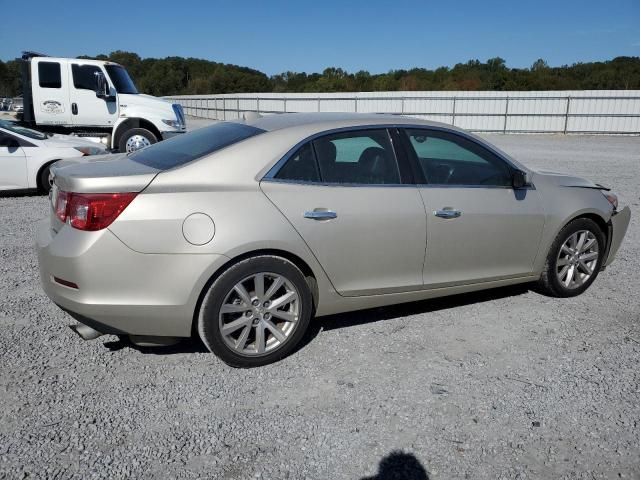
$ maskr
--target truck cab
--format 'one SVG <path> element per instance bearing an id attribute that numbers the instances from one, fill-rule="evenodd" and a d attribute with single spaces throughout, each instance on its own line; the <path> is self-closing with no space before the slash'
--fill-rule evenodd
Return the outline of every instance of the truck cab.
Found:
<path id="1" fill-rule="evenodd" d="M 133 81 L 124 67 L 116 63 L 97 60 L 49 57 L 36 54 L 24 53 L 25 70 L 23 74 L 24 94 L 24 106 L 23 121 L 41 130 L 63 133 L 74 133 L 80 136 L 100 137 L 111 149 L 130 152 L 186 131 L 186 124 L 182 107 L 159 98 L 139 93 Z"/>

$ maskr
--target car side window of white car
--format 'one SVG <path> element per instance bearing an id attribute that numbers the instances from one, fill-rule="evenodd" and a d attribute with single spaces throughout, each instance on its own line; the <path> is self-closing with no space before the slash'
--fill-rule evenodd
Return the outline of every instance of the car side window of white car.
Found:
<path id="1" fill-rule="evenodd" d="M 412 129 L 406 129 L 405 131 L 419 167 L 428 185 L 508 187 L 512 184 L 510 168 L 503 160 L 480 145 L 462 136 L 434 130 Z"/>
<path id="2" fill-rule="evenodd" d="M 13 137 L 2 132 L 0 132 L 0 148 L 6 149 L 10 151 L 10 152 L 19 148 L 21 143 Z"/>

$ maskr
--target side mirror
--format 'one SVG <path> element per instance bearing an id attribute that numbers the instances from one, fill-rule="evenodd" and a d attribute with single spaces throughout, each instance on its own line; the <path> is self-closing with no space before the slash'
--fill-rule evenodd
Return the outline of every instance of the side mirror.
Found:
<path id="1" fill-rule="evenodd" d="M 110 89 L 109 84 L 105 76 L 102 72 L 95 72 L 95 92 L 97 97 L 105 99 L 110 97 Z"/>
<path id="2" fill-rule="evenodd" d="M 519 170 L 514 170 L 512 174 L 512 185 L 514 189 L 519 189 L 524 187 L 528 185 L 527 173 L 523 171 Z"/>

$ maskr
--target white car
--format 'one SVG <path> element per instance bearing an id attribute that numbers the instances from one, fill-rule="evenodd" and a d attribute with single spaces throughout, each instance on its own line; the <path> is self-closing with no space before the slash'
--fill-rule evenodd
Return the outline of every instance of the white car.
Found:
<path id="1" fill-rule="evenodd" d="M 0 190 L 27 189 L 37 189 L 46 194 L 50 190 L 49 178 L 49 169 L 54 162 L 60 159 L 107 153 L 101 145 L 91 141 L 76 137 L 63 135 L 49 135 L 21 126 L 15 122 L 0 119 Z"/>

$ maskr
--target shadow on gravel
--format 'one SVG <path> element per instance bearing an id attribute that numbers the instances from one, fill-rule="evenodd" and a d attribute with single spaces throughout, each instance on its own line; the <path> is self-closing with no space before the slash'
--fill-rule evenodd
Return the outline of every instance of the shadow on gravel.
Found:
<path id="1" fill-rule="evenodd" d="M 505 298 L 517 296 L 524 294 L 531 290 L 531 286 L 524 284 L 450 296 L 377 308 L 321 317 L 314 323 L 320 324 L 323 330 L 330 330 L 355 326 L 362 324 L 394 319 L 422 313 L 427 313 Z"/>
<path id="2" fill-rule="evenodd" d="M 14 189 L 16 190 L 0 191 L 0 198 L 13 197 L 26 197 L 41 196 L 45 196 L 44 194 L 34 189 Z"/>
<path id="3" fill-rule="evenodd" d="M 360 480 L 430 480 L 426 470 L 419 461 L 413 454 L 408 454 L 400 451 L 396 451 L 383 458 L 380 462 L 377 475 L 370 477 L 364 477 Z"/>
<path id="4" fill-rule="evenodd" d="M 296 353 L 313 341 L 321 331 L 338 329 L 400 318 L 423 313 L 427 313 L 505 298 L 524 294 L 531 290 L 531 286 L 524 284 L 433 299 L 401 304 L 322 317 L 310 323 L 309 329 L 301 342 L 294 350 L 292 354 Z M 146 354 L 165 355 L 192 353 L 207 353 L 208 351 L 198 338 L 186 338 L 174 345 L 162 347 L 140 347 L 130 342 L 127 337 L 122 337 L 115 341 L 104 342 L 104 346 L 113 352 L 127 348 L 134 349 Z"/>
<path id="5" fill-rule="evenodd" d="M 208 351 L 198 338 L 186 338 L 173 345 L 167 346 L 143 347 L 135 345 L 126 337 L 122 337 L 117 340 L 106 342 L 102 345 L 111 351 L 116 351 L 128 348 L 133 349 L 145 354 L 164 355 L 199 353 L 208 353 Z"/>
<path id="6" fill-rule="evenodd" d="M 522 295 L 534 289 L 532 284 L 523 284 L 498 288 L 425 300 L 339 314 L 321 317 L 311 322 L 307 333 L 301 342 L 296 348 L 293 353 L 297 352 L 312 342 L 321 331 L 325 331 L 396 319 L 416 314 L 427 313 L 505 298 Z"/>

